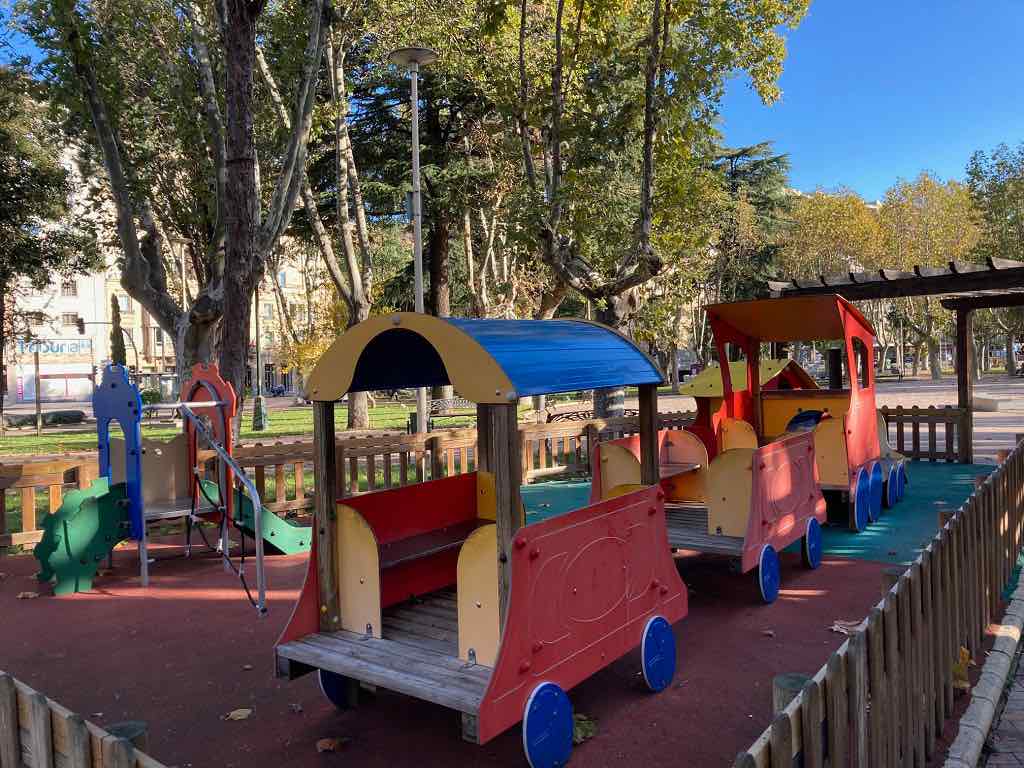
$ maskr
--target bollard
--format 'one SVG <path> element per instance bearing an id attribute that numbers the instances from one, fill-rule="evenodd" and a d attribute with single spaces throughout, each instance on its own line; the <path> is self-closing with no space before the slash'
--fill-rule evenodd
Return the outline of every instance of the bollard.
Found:
<path id="1" fill-rule="evenodd" d="M 778 714 L 800 693 L 803 687 L 811 678 L 801 673 L 785 673 L 773 677 L 772 686 L 772 704 L 773 714 Z"/>

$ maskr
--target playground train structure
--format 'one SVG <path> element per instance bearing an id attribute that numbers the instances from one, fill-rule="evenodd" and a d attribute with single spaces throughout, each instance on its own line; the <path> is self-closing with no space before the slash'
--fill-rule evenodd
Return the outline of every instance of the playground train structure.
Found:
<path id="1" fill-rule="evenodd" d="M 305 584 L 274 650 L 276 673 L 287 680 L 315 672 L 326 697 L 338 707 L 355 706 L 362 687 L 388 688 L 459 712 L 464 739 L 482 745 L 520 723 L 525 757 L 532 767 L 565 765 L 573 745 L 573 717 L 568 690 L 637 648 L 642 678 L 653 693 L 665 689 L 675 676 L 677 639 L 672 627 L 688 614 L 688 597 L 673 556 L 678 549 L 726 557 L 743 573 L 752 572 L 760 599 L 771 604 L 781 592 L 780 552 L 798 545 L 804 566 L 817 569 L 823 559 L 823 526 L 830 522 L 859 532 L 900 499 L 907 478 L 904 458 L 890 449 L 876 410 L 870 322 L 838 295 L 714 305 L 706 309 L 720 365 L 689 385 L 699 405 L 695 422 L 683 430 L 659 430 L 657 401 L 662 372 L 635 343 L 601 324 L 577 320 L 459 319 L 404 313 L 369 318 L 340 335 L 305 379 L 314 421 L 315 512 L 312 528 L 296 526 L 264 509 L 252 484 L 231 457 L 235 395 L 213 367 L 199 366 L 182 392 L 183 435 L 160 445 L 140 438 L 141 399 L 122 368 L 109 366 L 95 397 L 102 477 L 91 488 L 68 494 L 36 550 L 43 580 L 53 580 L 57 593 L 87 590 L 100 564 L 120 541 L 137 541 L 143 584 L 148 577 L 146 522 L 178 516 L 191 526 L 219 526 L 221 556 L 229 563 L 233 529 L 256 541 L 258 608 L 264 609 L 263 547 L 288 554 L 309 551 Z M 334 405 L 348 393 L 446 385 L 477 406 L 475 471 L 343 498 L 337 485 Z M 614 387 L 637 387 L 639 433 L 592 445 L 590 502 L 564 514 L 530 522 L 522 505 L 518 402 L 529 396 Z M 840 342 L 827 388 L 822 388 L 794 362 L 760 360 L 763 344 L 794 341 Z M 216 480 L 200 475 L 200 437 L 217 456 Z M 109 440 L 110 421 L 120 423 L 124 442 Z"/>

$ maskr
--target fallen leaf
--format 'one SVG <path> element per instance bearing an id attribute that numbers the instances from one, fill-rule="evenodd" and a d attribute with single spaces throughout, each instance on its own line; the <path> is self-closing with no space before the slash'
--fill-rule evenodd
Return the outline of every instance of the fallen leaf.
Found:
<path id="1" fill-rule="evenodd" d="M 294 714 L 300 714 L 303 712 L 303 708 L 301 704 L 295 703 L 291 703 L 288 705 L 290 711 Z"/>
<path id="2" fill-rule="evenodd" d="M 596 721 L 582 714 L 574 713 L 573 742 L 576 746 L 580 744 L 596 735 L 597 731 L 597 726 Z"/>
<path id="3" fill-rule="evenodd" d="M 242 666 L 242 670 L 245 671 L 250 671 L 254 668 L 252 664 L 243 664 Z"/>
<path id="4" fill-rule="evenodd" d="M 953 688 L 956 690 L 969 691 L 971 687 L 969 680 L 968 667 L 975 665 L 967 648 L 961 646 L 959 650 L 958 661 L 953 664 Z"/>
<path id="5" fill-rule="evenodd" d="M 835 620 L 829 629 L 830 631 L 845 635 L 849 635 L 858 629 L 862 622 L 857 621 Z"/>
<path id="6" fill-rule="evenodd" d="M 39 592 L 23 591 L 24 592 L 19 592 L 16 596 L 17 599 L 34 599 L 39 597 Z"/>
<path id="7" fill-rule="evenodd" d="M 770 629 L 766 629 L 761 632 L 762 636 L 770 638 L 774 638 L 775 634 L 774 630 Z"/>
<path id="8" fill-rule="evenodd" d="M 112 574 L 114 570 L 105 568 L 102 568 L 97 571 L 97 576 L 108 576 Z"/>
<path id="9" fill-rule="evenodd" d="M 239 721 L 248 719 L 253 713 L 253 708 L 238 708 L 221 717 L 224 720 Z"/>
<path id="10" fill-rule="evenodd" d="M 0 572 L 0 581 L 6 579 L 8 574 L 4 572 Z"/>
<path id="11" fill-rule="evenodd" d="M 319 739 L 316 743 L 316 749 L 318 753 L 333 752 L 341 751 L 351 740 L 349 737 L 332 737 Z"/>
<path id="12" fill-rule="evenodd" d="M 96 718 L 101 718 L 105 715 L 104 714 L 103 712 L 95 712 L 91 714 L 91 717 Z"/>

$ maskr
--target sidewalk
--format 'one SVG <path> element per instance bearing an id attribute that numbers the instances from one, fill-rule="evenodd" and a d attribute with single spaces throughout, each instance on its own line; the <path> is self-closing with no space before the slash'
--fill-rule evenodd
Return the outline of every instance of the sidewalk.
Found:
<path id="1" fill-rule="evenodd" d="M 990 752 L 985 764 L 990 768 L 1003 768 L 1009 766 L 1017 768 L 1024 765 L 1024 665 L 1020 665 L 1020 654 L 1018 654 L 1016 670 L 1008 691 L 1007 700 L 996 729 L 989 737 Z"/>

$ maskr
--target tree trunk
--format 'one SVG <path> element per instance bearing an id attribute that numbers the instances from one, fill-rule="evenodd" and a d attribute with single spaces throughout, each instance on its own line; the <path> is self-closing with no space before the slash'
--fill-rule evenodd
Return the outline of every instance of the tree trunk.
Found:
<path id="1" fill-rule="evenodd" d="M 669 375 L 672 394 L 678 395 L 680 386 L 679 376 L 678 347 L 674 343 L 670 348 L 669 353 Z"/>
<path id="2" fill-rule="evenodd" d="M 356 429 L 365 430 L 370 428 L 369 405 L 369 399 L 366 392 L 353 392 L 348 394 L 348 406 L 347 425 L 349 429 Z M 354 313 L 350 314 L 349 328 L 367 319 L 370 313 L 370 305 L 365 302 L 356 306 Z"/>
<path id="3" fill-rule="evenodd" d="M 449 212 L 438 208 L 436 204 L 431 208 L 432 218 L 428 234 L 429 285 L 429 308 L 436 317 L 449 317 L 450 311 L 449 261 L 450 237 L 450 225 Z M 434 387 L 433 398 L 452 398 L 452 386 Z"/>
<path id="4" fill-rule="evenodd" d="M 939 354 L 939 343 L 933 339 L 929 338 L 927 342 L 928 363 L 931 379 L 935 381 L 941 380 L 941 364 Z"/>
<path id="5" fill-rule="evenodd" d="M 1011 377 L 1016 376 L 1016 364 L 1014 346 L 1015 348 L 1015 337 L 1013 333 L 1008 333 L 1006 336 L 1006 355 L 1005 366 L 1006 374 Z"/>
<path id="6" fill-rule="evenodd" d="M 612 388 L 598 389 L 594 391 L 594 418 L 606 418 L 622 416 L 624 411 L 624 387 L 614 387 Z M 605 307 L 597 311 L 597 320 L 615 330 L 620 331 L 628 315 L 629 307 L 629 290 L 626 294 L 607 299 Z"/>
<path id="7" fill-rule="evenodd" d="M 912 369 L 912 376 L 917 376 L 920 369 L 920 358 L 922 345 L 919 343 L 912 345 L 913 358 Z"/>
<path id="8" fill-rule="evenodd" d="M 228 0 L 224 33 L 226 60 L 226 137 L 228 180 L 226 187 L 225 235 L 224 309 L 220 350 L 220 374 L 234 387 L 239 399 L 239 416 L 243 411 L 244 377 L 247 363 L 252 295 L 256 284 L 262 276 L 263 268 L 256 255 L 256 238 L 260 223 L 260 195 L 258 186 L 253 114 L 253 76 L 255 64 L 255 40 L 258 9 L 245 0 Z"/>

